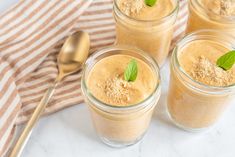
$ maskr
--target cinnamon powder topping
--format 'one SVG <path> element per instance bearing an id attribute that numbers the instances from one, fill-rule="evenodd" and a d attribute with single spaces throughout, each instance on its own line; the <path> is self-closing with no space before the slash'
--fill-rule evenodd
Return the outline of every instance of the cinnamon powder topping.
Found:
<path id="1" fill-rule="evenodd" d="M 146 6 L 144 2 L 144 0 L 125 0 L 123 1 L 117 1 L 119 2 L 119 6 L 124 13 L 129 16 L 134 14 L 138 14 L 142 8 L 144 8 Z"/>
<path id="2" fill-rule="evenodd" d="M 205 56 L 201 56 L 194 62 L 192 70 L 189 73 L 196 81 L 201 82 L 208 85 L 215 86 L 227 86 L 233 84 L 235 80 L 235 75 L 234 71 L 230 70 L 226 71 L 217 66 L 207 58 L 203 57 Z"/>

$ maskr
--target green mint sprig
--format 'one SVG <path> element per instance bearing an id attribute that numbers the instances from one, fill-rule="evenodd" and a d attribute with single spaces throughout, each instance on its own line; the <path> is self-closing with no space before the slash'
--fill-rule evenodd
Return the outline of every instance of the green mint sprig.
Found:
<path id="1" fill-rule="evenodd" d="M 145 4 L 151 7 L 155 5 L 157 1 L 158 0 L 145 0 Z"/>
<path id="2" fill-rule="evenodd" d="M 233 51 L 230 51 L 219 58 L 216 63 L 217 65 L 218 66 L 223 69 L 227 71 L 228 70 L 232 68 L 235 63 L 235 50 L 231 50 Z"/>
<path id="3" fill-rule="evenodd" d="M 138 68 L 137 63 L 135 59 L 132 59 L 129 63 L 126 69 L 125 70 L 124 75 L 124 79 L 129 82 L 132 81 L 132 82 L 136 80 L 138 72 Z"/>

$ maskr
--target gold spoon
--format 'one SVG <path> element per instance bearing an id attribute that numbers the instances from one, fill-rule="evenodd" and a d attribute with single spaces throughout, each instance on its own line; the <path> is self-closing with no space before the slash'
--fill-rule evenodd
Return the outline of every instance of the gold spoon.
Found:
<path id="1" fill-rule="evenodd" d="M 46 106 L 50 100 L 59 82 L 66 76 L 78 71 L 86 60 L 88 56 L 90 45 L 89 35 L 82 31 L 80 31 L 73 34 L 69 37 L 66 40 L 58 56 L 57 61 L 58 66 L 59 70 L 59 73 L 54 83 L 47 91 L 36 108 L 33 114 L 27 124 L 18 140 L 15 145 L 9 157 L 19 157 L 28 139 L 29 138 L 33 128 L 43 112 Z"/>

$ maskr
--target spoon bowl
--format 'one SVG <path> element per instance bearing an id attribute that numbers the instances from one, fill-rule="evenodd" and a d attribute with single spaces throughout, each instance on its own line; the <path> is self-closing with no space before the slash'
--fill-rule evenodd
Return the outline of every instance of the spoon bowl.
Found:
<path id="1" fill-rule="evenodd" d="M 79 70 L 87 59 L 89 53 L 90 43 L 89 35 L 86 32 L 80 31 L 69 36 L 62 47 L 57 59 L 58 66 L 59 70 L 59 74 L 58 76 L 63 78 L 64 77 L 67 75 L 71 74 Z"/>

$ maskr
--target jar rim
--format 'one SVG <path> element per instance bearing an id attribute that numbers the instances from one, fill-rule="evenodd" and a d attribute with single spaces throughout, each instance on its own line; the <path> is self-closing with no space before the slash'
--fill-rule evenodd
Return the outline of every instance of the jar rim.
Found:
<path id="1" fill-rule="evenodd" d="M 148 20 L 146 20 L 136 19 L 127 15 L 121 11 L 117 3 L 117 0 L 114 0 L 114 9 L 113 7 L 114 13 L 117 9 L 118 13 L 119 13 L 126 18 L 134 22 L 141 23 L 162 23 L 162 21 L 166 21 L 173 16 L 174 16 L 174 14 L 178 12 L 179 8 L 179 0 L 174 0 L 176 4 L 175 3 L 175 8 L 167 15 L 158 19 Z"/>
<path id="2" fill-rule="evenodd" d="M 99 108 L 105 108 L 113 110 L 134 110 L 139 108 L 142 107 L 148 106 L 149 103 L 145 103 L 151 100 L 157 94 L 161 95 L 160 94 L 161 82 L 160 75 L 160 70 L 158 65 L 156 61 L 149 55 L 145 52 L 137 48 L 125 45 L 119 45 L 117 46 L 110 46 L 97 51 L 98 52 L 93 53 L 88 59 L 85 64 L 84 67 L 82 74 L 81 85 L 82 92 L 87 96 L 89 101 L 95 102 L 95 106 Z M 112 52 L 116 51 L 120 51 L 121 50 L 129 51 L 131 52 L 141 56 L 149 62 L 149 63 L 146 64 L 151 64 L 152 71 L 155 72 L 156 76 L 156 80 L 158 80 L 154 89 L 152 93 L 146 98 L 142 101 L 138 103 L 130 105 L 131 106 L 116 106 L 105 103 L 98 99 L 90 92 L 86 82 L 86 73 L 89 69 L 88 70 L 88 65 L 92 63 L 92 61 L 105 54 L 107 54 L 110 56 L 120 54 L 120 53 L 115 54 Z M 93 64 L 92 67 L 96 64 L 99 60 Z"/>
<path id="3" fill-rule="evenodd" d="M 226 33 L 222 33 L 216 30 L 213 30 L 206 29 L 202 30 L 196 31 L 187 35 L 178 42 L 173 50 L 172 56 L 171 59 L 171 64 L 172 68 L 176 68 L 177 71 L 185 77 L 183 78 L 186 78 L 190 81 L 186 81 L 187 85 L 197 90 L 197 91 L 204 92 L 210 94 L 216 94 L 220 93 L 231 92 L 231 90 L 235 90 L 235 83 L 227 86 L 214 86 L 205 84 L 195 80 L 188 74 L 180 64 L 178 58 L 179 51 L 179 47 L 182 47 L 186 45 L 190 42 L 197 40 L 202 40 L 207 37 L 209 37 L 218 39 L 222 40 L 221 39 L 217 37 L 225 36 L 224 37 L 231 39 L 232 39 L 232 42 L 228 44 L 234 49 L 235 49 L 235 41 L 233 38 L 233 37 Z M 197 87 L 196 88 L 193 84 L 197 85 Z M 213 34 L 217 34 L 217 35 L 213 35 Z M 196 37 L 197 35 L 197 39 Z"/>
<path id="4" fill-rule="evenodd" d="M 228 16 L 228 17 L 217 14 L 207 8 L 204 7 L 199 1 L 200 0 L 190 0 L 189 2 L 192 6 L 196 7 L 193 5 L 197 5 L 201 11 L 205 13 L 207 15 L 213 20 L 217 21 L 218 22 L 225 22 L 229 24 L 234 24 L 235 22 L 235 16 Z M 208 15 L 213 14 L 214 18 L 211 18 L 212 17 Z"/>

